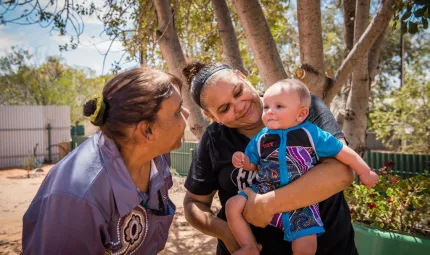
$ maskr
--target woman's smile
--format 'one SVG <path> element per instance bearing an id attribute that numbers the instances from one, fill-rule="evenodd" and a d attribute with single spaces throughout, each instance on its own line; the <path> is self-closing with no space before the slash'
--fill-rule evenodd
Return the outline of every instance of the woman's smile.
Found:
<path id="1" fill-rule="evenodd" d="M 252 102 L 249 102 L 247 108 L 245 105 L 245 108 L 244 113 L 237 119 L 245 119 L 251 115 L 253 111 L 252 108 L 253 108 L 252 106 Z"/>

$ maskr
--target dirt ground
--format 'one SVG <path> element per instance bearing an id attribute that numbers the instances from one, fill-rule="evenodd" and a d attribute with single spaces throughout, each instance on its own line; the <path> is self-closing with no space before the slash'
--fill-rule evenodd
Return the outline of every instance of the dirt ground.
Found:
<path id="1" fill-rule="evenodd" d="M 52 166 L 45 166 L 42 173 L 31 174 L 30 178 L 28 178 L 28 171 L 20 169 L 0 170 L 0 255 L 5 254 L 19 254 L 21 250 L 22 217 L 36 193 L 42 181 Z M 203 234 L 191 227 L 185 220 L 182 203 L 185 194 L 185 190 L 183 186 L 184 178 L 180 177 L 174 177 L 174 186 L 169 193 L 172 200 L 177 205 L 177 211 L 172 225 L 170 229 L 169 236 L 165 249 L 160 253 L 161 255 L 182 254 L 199 254 L 206 255 L 215 254 L 216 239 Z M 212 208 L 217 211 L 217 206 Z M 214 203 L 219 206 L 219 202 Z"/>

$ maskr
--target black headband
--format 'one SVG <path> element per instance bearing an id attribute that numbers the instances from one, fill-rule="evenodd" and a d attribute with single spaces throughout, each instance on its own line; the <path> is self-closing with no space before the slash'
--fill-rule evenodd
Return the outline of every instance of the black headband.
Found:
<path id="1" fill-rule="evenodd" d="M 222 64 L 209 68 L 208 69 L 204 68 L 193 78 L 191 83 L 192 91 L 192 95 L 193 99 L 198 106 L 202 108 L 201 104 L 200 99 L 201 92 L 207 81 L 213 74 L 217 72 L 226 69 L 232 70 L 230 69 L 232 68 L 225 64 Z"/>

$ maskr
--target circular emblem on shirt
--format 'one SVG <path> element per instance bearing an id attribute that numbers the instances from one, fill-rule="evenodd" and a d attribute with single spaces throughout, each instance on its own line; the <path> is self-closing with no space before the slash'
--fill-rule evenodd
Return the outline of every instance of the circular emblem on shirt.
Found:
<path id="1" fill-rule="evenodd" d="M 117 233 L 119 237 L 119 241 L 115 243 L 109 243 L 110 249 L 111 254 L 131 254 L 140 248 L 141 245 L 144 241 L 147 234 L 149 224 L 146 209 L 141 206 L 137 206 L 136 208 L 132 210 L 129 214 L 119 219 L 117 227 Z"/>
<path id="2" fill-rule="evenodd" d="M 252 185 L 253 181 L 257 175 L 257 171 L 247 171 L 242 168 L 235 168 L 230 174 L 230 178 L 232 182 L 238 189 L 238 191 L 241 191 Z"/>

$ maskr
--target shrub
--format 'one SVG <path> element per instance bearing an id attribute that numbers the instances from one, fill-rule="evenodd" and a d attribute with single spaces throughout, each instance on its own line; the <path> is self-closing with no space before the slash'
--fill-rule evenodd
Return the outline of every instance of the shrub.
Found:
<path id="1" fill-rule="evenodd" d="M 391 169 L 394 165 L 393 162 L 386 162 L 384 167 L 378 170 L 380 179 L 377 185 L 372 189 L 368 189 L 364 186 L 355 184 L 345 190 L 346 197 L 350 206 L 352 220 L 366 224 L 386 230 L 403 232 L 429 236 L 430 192 L 430 181 L 427 170 L 424 175 L 419 175 L 405 179 L 403 179 L 392 173 Z"/>

